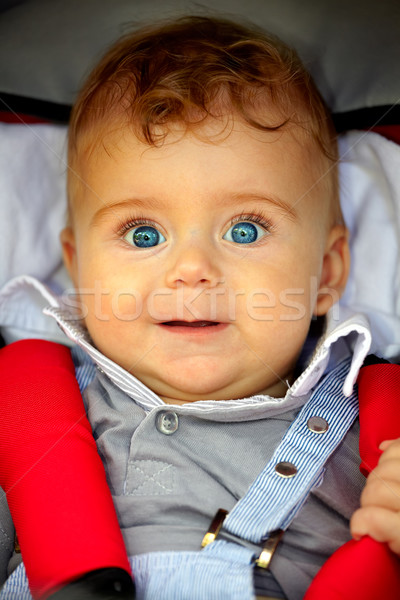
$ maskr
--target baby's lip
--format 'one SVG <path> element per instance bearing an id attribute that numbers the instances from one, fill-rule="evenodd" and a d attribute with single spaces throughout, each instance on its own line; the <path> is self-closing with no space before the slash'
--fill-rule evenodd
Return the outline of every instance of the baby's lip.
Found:
<path id="1" fill-rule="evenodd" d="M 194 321 L 176 320 L 168 321 L 159 324 L 170 327 L 184 327 L 201 328 L 220 325 L 221 323 L 217 321 L 199 320 Z"/>
<path id="2" fill-rule="evenodd" d="M 159 323 L 159 327 L 170 335 L 173 336 L 177 336 L 187 340 L 192 340 L 196 339 L 201 340 L 205 338 L 214 338 L 219 336 L 228 326 L 228 324 L 223 322 L 207 320 L 195 320 L 191 321 L 179 320 L 172 320 Z"/>

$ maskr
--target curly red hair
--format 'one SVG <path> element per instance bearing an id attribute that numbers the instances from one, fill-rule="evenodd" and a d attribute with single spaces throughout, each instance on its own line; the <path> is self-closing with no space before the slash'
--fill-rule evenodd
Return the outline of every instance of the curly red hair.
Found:
<path id="1" fill-rule="evenodd" d="M 107 126 L 109 131 L 113 123 L 128 123 L 140 140 L 151 145 L 161 144 L 168 132 L 168 126 L 176 121 L 192 130 L 209 116 L 220 118 L 230 114 L 239 116 L 252 127 L 266 131 L 277 130 L 292 122 L 299 126 L 315 141 L 326 156 L 336 160 L 336 134 L 327 108 L 310 75 L 295 52 L 279 39 L 262 31 L 226 20 L 206 17 L 186 17 L 174 21 L 140 29 L 123 37 L 107 53 L 91 73 L 78 98 L 72 112 L 69 137 L 69 162 L 73 169 L 81 152 L 89 152 L 97 146 Z"/>

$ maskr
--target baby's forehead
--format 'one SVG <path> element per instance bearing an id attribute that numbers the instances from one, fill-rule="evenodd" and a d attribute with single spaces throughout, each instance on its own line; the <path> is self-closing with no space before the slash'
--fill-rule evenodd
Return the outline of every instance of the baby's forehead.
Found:
<path id="1" fill-rule="evenodd" d="M 104 183 L 102 189 L 122 184 L 123 180 L 129 179 L 129 187 L 135 194 L 139 189 L 139 196 L 150 197 L 143 190 L 149 189 L 154 197 L 163 198 L 165 208 L 176 183 L 170 171 L 176 171 L 176 179 L 182 179 L 187 172 L 193 176 L 193 181 L 188 174 L 188 203 L 195 197 L 195 188 L 200 186 L 202 194 L 210 181 L 210 189 L 216 200 L 224 197 L 224 204 L 229 204 L 225 199 L 249 196 L 256 198 L 262 195 L 262 185 L 266 186 L 267 196 L 269 183 L 266 173 L 272 168 L 267 161 L 272 161 L 286 187 L 292 186 L 304 195 L 315 186 L 321 189 L 331 187 L 332 173 L 322 152 L 311 135 L 299 127 L 291 124 L 272 132 L 261 131 L 228 113 L 224 118 L 206 120 L 196 127 L 187 128 L 186 123 L 172 122 L 160 144 L 151 145 L 140 139 L 131 123 L 123 122 L 94 130 L 90 142 L 70 174 L 71 211 L 80 205 L 72 199 L 79 194 L 86 180 L 95 190 L 99 180 Z M 223 172 L 231 167 L 232 161 L 237 167 L 230 178 L 223 178 Z M 330 202 L 319 202 L 319 211 L 328 212 Z M 280 154 L 285 167 L 276 161 L 276 154 Z M 217 195 L 213 187 L 215 179 L 220 188 Z M 160 179 L 163 185 L 157 188 L 154 181 Z M 305 197 L 298 209 L 305 205 L 307 198 Z M 271 179 L 278 179 L 272 171 Z M 130 174 L 136 169 L 135 178 Z M 216 157 L 214 166 L 212 157 Z"/>

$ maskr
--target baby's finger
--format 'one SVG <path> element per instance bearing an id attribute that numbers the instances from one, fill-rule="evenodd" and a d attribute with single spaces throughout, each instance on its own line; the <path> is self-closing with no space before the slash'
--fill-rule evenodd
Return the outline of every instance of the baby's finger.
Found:
<path id="1" fill-rule="evenodd" d="M 393 511 L 400 511 L 400 481 L 393 481 L 381 478 L 372 473 L 368 478 L 367 483 L 361 495 L 361 507 L 376 506 L 392 510 Z"/>
<path id="2" fill-rule="evenodd" d="M 379 449 L 383 451 L 387 449 L 390 445 L 397 441 L 398 440 L 384 440 L 386 441 L 382 441 L 379 445 Z"/>
<path id="3" fill-rule="evenodd" d="M 387 458 L 391 458 L 400 459 L 400 438 L 393 440 L 386 440 L 382 442 L 379 446 L 380 449 L 383 450 L 383 454 L 381 455 L 380 460 L 381 461 Z"/>
<path id="4" fill-rule="evenodd" d="M 359 539 L 367 534 L 377 541 L 387 543 L 390 549 L 395 553 L 400 555 L 400 517 L 398 513 L 393 511 L 378 507 L 367 507 L 356 510 L 350 521 L 350 527 L 351 533 L 354 539 Z"/>
<path id="5" fill-rule="evenodd" d="M 377 466 L 370 474 L 367 479 L 367 485 L 372 479 L 377 478 L 389 482 L 400 482 L 400 457 L 395 457 L 387 455 L 385 456 L 383 454 Z M 390 452 L 391 448 L 389 448 L 387 452 Z"/>

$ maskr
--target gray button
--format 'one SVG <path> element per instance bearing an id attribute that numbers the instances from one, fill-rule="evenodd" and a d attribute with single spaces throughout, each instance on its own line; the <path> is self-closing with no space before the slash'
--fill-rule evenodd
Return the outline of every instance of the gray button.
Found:
<path id="1" fill-rule="evenodd" d="M 280 477 L 287 478 L 293 477 L 297 473 L 297 469 L 295 465 L 292 463 L 284 461 L 283 461 L 276 464 L 275 469 L 276 472 Z"/>
<path id="2" fill-rule="evenodd" d="M 158 431 L 166 435 L 170 435 L 176 432 L 178 428 L 179 422 L 178 417 L 176 413 L 171 411 L 163 411 L 158 414 L 156 418 L 156 426 Z"/>
<path id="3" fill-rule="evenodd" d="M 308 429 L 313 432 L 318 434 L 325 433 L 328 429 L 329 426 L 327 421 L 324 418 L 316 416 L 313 416 L 308 419 L 307 424 Z"/>

